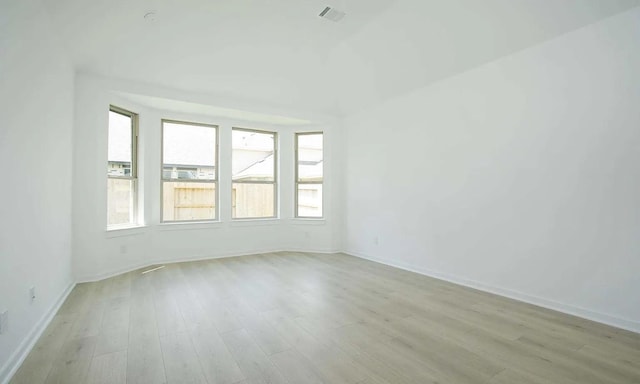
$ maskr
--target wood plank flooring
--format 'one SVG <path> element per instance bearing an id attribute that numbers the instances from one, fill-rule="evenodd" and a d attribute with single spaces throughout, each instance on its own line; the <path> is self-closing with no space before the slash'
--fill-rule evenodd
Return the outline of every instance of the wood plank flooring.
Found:
<path id="1" fill-rule="evenodd" d="M 286 252 L 176 264 L 145 274 L 139 270 L 94 283 L 77 285 L 10 383 L 67 383 L 211 383 L 293 383 L 408 384 L 440 383 L 539 384 L 640 383 L 640 335 L 349 256 Z"/>

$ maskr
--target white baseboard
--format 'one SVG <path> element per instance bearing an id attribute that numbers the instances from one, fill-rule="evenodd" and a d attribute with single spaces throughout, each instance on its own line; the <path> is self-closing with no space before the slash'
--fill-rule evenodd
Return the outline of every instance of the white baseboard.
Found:
<path id="1" fill-rule="evenodd" d="M 31 351 L 33 347 L 49 324 L 75 286 L 75 283 L 71 283 L 67 287 L 49 309 L 41 318 L 23 340 L 0 371 L 0 384 L 7 384 L 21 365 Z"/>
<path id="2" fill-rule="evenodd" d="M 613 316 L 540 297 L 531 295 L 506 288 L 496 287 L 480 282 L 463 278 L 410 265 L 393 261 L 371 257 L 358 252 L 348 251 L 344 251 L 345 254 L 401 269 L 438 279 L 505 297 L 541 307 L 601 323 L 633 332 L 640 333 L 640 322 Z"/>
<path id="3" fill-rule="evenodd" d="M 108 272 L 95 275 L 81 276 L 76 279 L 78 283 L 94 282 L 116 276 L 125 273 L 155 265 L 162 264 L 172 264 L 176 263 L 198 261 L 218 259 L 234 257 L 247 256 L 261 254 L 280 252 L 299 252 L 322 253 L 328 254 L 337 253 L 341 251 L 329 249 L 306 249 L 289 248 L 285 249 L 277 249 L 255 250 L 248 252 L 229 253 L 220 255 L 197 255 L 181 259 L 172 259 L 152 260 L 130 265 L 123 268 L 119 268 Z"/>

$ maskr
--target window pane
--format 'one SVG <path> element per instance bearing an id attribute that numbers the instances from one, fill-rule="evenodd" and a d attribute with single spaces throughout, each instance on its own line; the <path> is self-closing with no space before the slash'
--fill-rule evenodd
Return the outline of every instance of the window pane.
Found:
<path id="1" fill-rule="evenodd" d="M 215 180 L 216 142 L 216 128 L 212 127 L 170 122 L 163 122 L 163 179 L 188 179 Z"/>
<path id="2" fill-rule="evenodd" d="M 274 217 L 275 215 L 274 198 L 275 184 L 260 184 L 238 183 L 233 183 L 232 198 L 232 218 L 253 218 Z"/>
<path id="3" fill-rule="evenodd" d="M 115 112 L 109 110 L 108 145 L 108 176 L 131 176 L 132 156 L 132 117 Z"/>
<path id="4" fill-rule="evenodd" d="M 297 217 L 323 217 L 322 194 L 323 185 L 322 184 L 298 184 L 298 197 L 297 195 L 298 208 Z"/>
<path id="5" fill-rule="evenodd" d="M 215 189 L 215 183 L 179 182 L 165 182 L 163 184 L 163 210 L 162 217 L 163 221 L 215 220 L 215 199 L 216 194 Z"/>
<path id="6" fill-rule="evenodd" d="M 321 182 L 323 178 L 323 134 L 302 134 L 297 136 L 298 146 L 297 150 L 298 181 L 308 181 L 306 182 L 316 181 Z"/>
<path id="7" fill-rule="evenodd" d="M 233 129 L 232 134 L 232 177 L 234 181 L 275 181 L 275 133 L 263 133 Z"/>
<path id="8" fill-rule="evenodd" d="M 133 180 L 125 179 L 108 179 L 107 207 L 108 209 L 107 213 L 108 225 L 132 224 L 134 220 L 133 214 L 134 182 Z"/>

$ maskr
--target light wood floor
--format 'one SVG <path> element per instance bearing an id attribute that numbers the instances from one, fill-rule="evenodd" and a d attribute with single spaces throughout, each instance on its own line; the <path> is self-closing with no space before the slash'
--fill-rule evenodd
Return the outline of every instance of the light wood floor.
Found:
<path id="1" fill-rule="evenodd" d="M 145 383 L 355 383 L 362 384 L 487 383 L 552 384 L 573 383 L 640 383 L 640 335 L 344 255 L 321 255 L 297 253 L 272 254 L 176 264 L 146 274 L 136 271 L 95 283 L 80 284 L 75 288 L 11 383 Z"/>

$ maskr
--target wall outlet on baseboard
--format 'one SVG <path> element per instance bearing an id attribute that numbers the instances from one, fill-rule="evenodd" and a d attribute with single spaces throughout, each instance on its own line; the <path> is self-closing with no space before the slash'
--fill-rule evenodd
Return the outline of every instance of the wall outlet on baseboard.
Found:
<path id="1" fill-rule="evenodd" d="M 33 286 L 32 285 L 29 289 L 29 296 L 31 301 L 34 301 L 36 298 L 35 287 Z"/>
<path id="2" fill-rule="evenodd" d="M 0 312 L 0 334 L 3 334 L 7 332 L 8 330 L 8 310 L 2 310 L 4 311 Z"/>

